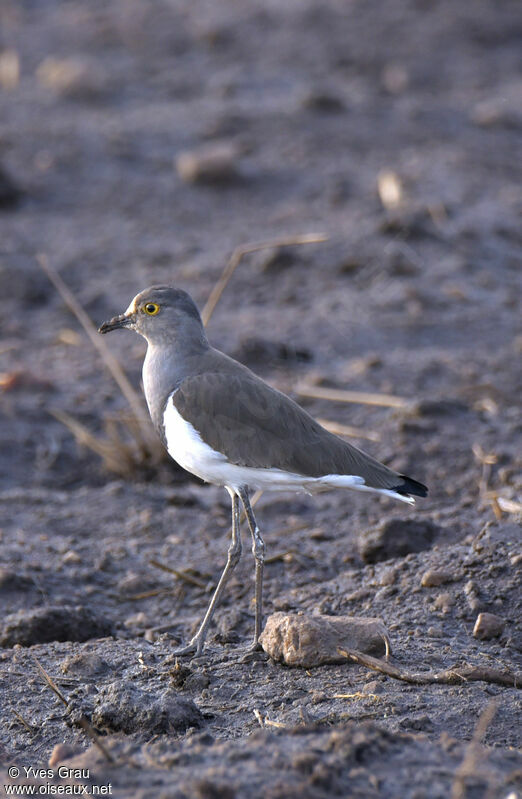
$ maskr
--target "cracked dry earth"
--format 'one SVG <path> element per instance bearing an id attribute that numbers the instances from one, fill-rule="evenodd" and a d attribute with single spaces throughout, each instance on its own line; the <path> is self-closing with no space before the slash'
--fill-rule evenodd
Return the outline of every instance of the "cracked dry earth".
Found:
<path id="1" fill-rule="evenodd" d="M 512 799 L 522 796 L 520 743 L 521 601 L 521 201 L 520 8 L 516 0 L 352 2 L 178 2 L 4 0 L 0 13 L 0 278 L 2 283 L 0 461 L 0 755 L 3 785 L 111 787 L 112 796 L 169 799 L 228 797 L 407 797 L 413 799 Z M 302 403 L 315 417 L 359 428 L 357 444 L 388 464 L 430 485 L 430 496 L 412 508 L 353 493 L 262 496 L 255 510 L 267 544 L 265 611 L 381 618 L 393 644 L 390 664 L 411 673 L 475 667 L 510 679 L 422 685 L 406 683 L 349 662 L 291 669 L 261 654 L 245 656 L 253 627 L 253 561 L 247 549 L 219 609 L 203 656 L 177 662 L 172 649 L 194 631 L 225 560 L 230 521 L 227 492 L 201 485 L 161 457 L 129 464 L 124 401 L 80 327 L 37 264 L 43 251 L 96 324 L 123 310 L 137 291 L 156 281 L 188 289 L 202 308 L 235 245 L 318 231 L 330 236 L 326 243 L 263 251 L 243 259 L 208 325 L 210 340 Z M 407 400 L 400 408 L 341 403 L 304 396 L 301 385 L 391 394 Z M 143 343 L 128 334 L 111 336 L 110 346 L 139 388 Z M 54 414 L 67 414 L 98 440 L 118 445 L 117 474 Z M 24 775 L 24 769 L 61 766 L 70 777 Z M 105 755 L 80 727 L 86 717 L 99 736 Z M 35 657 L 63 695 L 65 706 L 44 681 Z"/>

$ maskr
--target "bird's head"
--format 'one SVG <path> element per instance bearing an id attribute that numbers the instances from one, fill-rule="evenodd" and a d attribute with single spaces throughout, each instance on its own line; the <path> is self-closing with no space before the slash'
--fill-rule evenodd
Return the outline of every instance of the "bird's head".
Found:
<path id="1" fill-rule="evenodd" d="M 104 334 L 120 328 L 129 328 L 143 336 L 149 343 L 154 345 L 186 339 L 191 339 L 196 343 L 207 343 L 200 315 L 194 302 L 185 291 L 165 286 L 153 286 L 136 295 L 125 312 L 103 323 L 98 331 Z"/>

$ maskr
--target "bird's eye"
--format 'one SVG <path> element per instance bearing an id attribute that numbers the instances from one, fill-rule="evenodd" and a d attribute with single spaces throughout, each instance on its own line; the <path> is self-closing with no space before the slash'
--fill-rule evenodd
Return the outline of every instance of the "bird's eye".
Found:
<path id="1" fill-rule="evenodd" d="M 153 303 L 147 303 L 144 307 L 144 309 L 145 313 L 152 316 L 157 314 L 159 312 L 160 308 L 159 304 Z"/>

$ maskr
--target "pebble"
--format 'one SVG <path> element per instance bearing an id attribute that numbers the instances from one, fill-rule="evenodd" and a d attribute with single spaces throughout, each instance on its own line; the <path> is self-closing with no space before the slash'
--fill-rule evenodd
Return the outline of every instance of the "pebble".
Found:
<path id="1" fill-rule="evenodd" d="M 447 614 L 451 609 L 454 603 L 454 599 L 452 595 L 448 592 L 443 592 L 436 597 L 434 604 L 435 609 L 443 611 L 441 613 Z"/>
<path id="2" fill-rule="evenodd" d="M 398 568 L 386 568 L 381 574 L 379 581 L 381 586 L 388 586 L 392 585 L 396 582 L 398 575 Z"/>
<path id="3" fill-rule="evenodd" d="M 473 636 L 478 639 L 482 640 L 486 640 L 498 637 L 502 634 L 505 626 L 505 620 L 500 616 L 487 612 L 483 612 L 478 615 L 473 630 Z"/>
<path id="4" fill-rule="evenodd" d="M 82 606 L 68 606 L 64 605 L 38 608 L 30 610 L 22 610 L 4 617 L 0 632 L 0 646 L 11 647 L 17 644 L 27 646 L 54 641 L 75 641 L 82 642 L 90 639 L 103 637 L 112 634 L 112 623 L 104 617 L 95 616 L 91 610 Z"/>
<path id="5" fill-rule="evenodd" d="M 328 663 L 346 663 L 347 659 L 338 653 L 338 648 L 344 648 L 382 656 L 385 652 L 385 638 L 388 634 L 382 620 L 375 618 L 361 618 L 350 616 L 329 616 L 321 614 L 286 613 L 278 612 L 268 617 L 265 627 L 260 637 L 260 642 L 264 650 L 274 660 L 282 662 L 289 666 L 299 666 L 307 668 Z"/>
<path id="6" fill-rule="evenodd" d="M 101 657 L 93 652 L 82 652 L 69 656 L 59 665 L 64 674 L 78 674 L 84 676 L 98 676 L 111 670 L 109 664 Z"/>
<path id="7" fill-rule="evenodd" d="M 436 587 L 446 583 L 452 582 L 454 580 L 452 573 L 430 569 L 423 574 L 421 580 L 421 587 Z"/>
<path id="8" fill-rule="evenodd" d="M 77 552 L 73 550 L 69 550 L 63 555 L 62 560 L 63 564 L 77 564 L 82 562 L 82 558 Z"/>
<path id="9" fill-rule="evenodd" d="M 137 686 L 126 685 L 119 682 L 103 685 L 96 697 L 96 703 L 92 717 L 95 726 L 108 732 L 123 732 L 127 734 L 136 733 L 154 735 L 176 731 L 184 731 L 190 727 L 199 726 L 203 720 L 203 716 L 193 701 L 178 695 L 171 687 L 158 695 L 140 690 Z"/>
<path id="10" fill-rule="evenodd" d="M 231 182 L 239 178 L 238 160 L 240 152 L 237 146 L 230 142 L 221 142 L 202 146 L 193 150 L 181 152 L 175 159 L 175 165 L 178 175 L 184 182 L 194 184 L 209 183 L 214 184 Z"/>
<path id="11" fill-rule="evenodd" d="M 145 613 L 141 611 L 134 614 L 126 618 L 124 622 L 124 626 L 128 628 L 137 627 L 146 627 L 150 623 L 148 618 Z"/>
<path id="12" fill-rule="evenodd" d="M 368 563 L 374 563 L 429 549 L 442 531 L 440 527 L 429 520 L 422 520 L 394 518 L 385 522 L 377 527 L 365 532 L 358 540 L 358 546 L 359 552 L 364 561 Z"/>
<path id="13" fill-rule="evenodd" d="M 97 100 L 107 92 L 108 82 L 105 75 L 101 73 L 98 67 L 77 58 L 57 58 L 50 56 L 42 61 L 36 71 L 37 80 L 44 87 L 53 91 L 57 94 L 71 99 L 82 100 Z"/>

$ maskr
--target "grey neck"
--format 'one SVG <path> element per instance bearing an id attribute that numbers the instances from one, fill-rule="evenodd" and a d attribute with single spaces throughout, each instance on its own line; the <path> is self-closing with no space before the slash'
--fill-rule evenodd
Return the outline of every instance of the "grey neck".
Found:
<path id="1" fill-rule="evenodd" d="M 210 348 L 204 333 L 201 337 L 192 337 L 188 340 L 171 341 L 163 340 L 153 342 L 149 341 L 142 372 L 145 396 L 153 424 L 163 441 L 163 416 L 168 398 L 186 377 L 198 372 L 201 359 Z"/>

